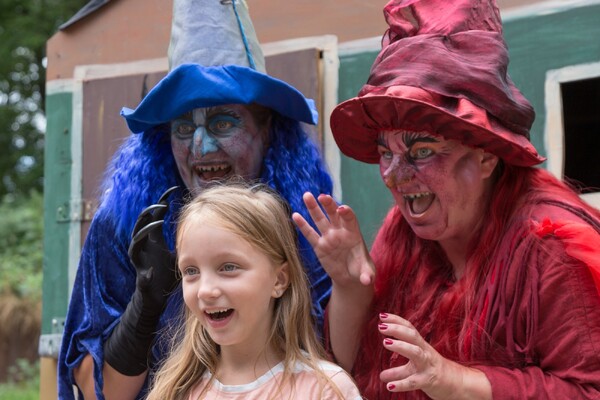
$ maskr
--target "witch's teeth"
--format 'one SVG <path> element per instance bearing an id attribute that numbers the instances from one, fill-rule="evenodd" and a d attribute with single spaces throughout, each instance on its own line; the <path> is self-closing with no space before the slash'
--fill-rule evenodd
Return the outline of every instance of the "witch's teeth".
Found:
<path id="1" fill-rule="evenodd" d="M 434 200 L 435 196 L 431 193 L 421 193 L 408 199 L 408 204 L 412 213 L 415 215 L 418 215 L 424 213 L 430 207 Z"/>
<path id="2" fill-rule="evenodd" d="M 216 166 L 201 166 L 196 168 L 199 173 L 212 172 L 216 172 L 224 170 L 228 169 L 227 168 L 227 166 L 222 165 L 218 165 Z"/>

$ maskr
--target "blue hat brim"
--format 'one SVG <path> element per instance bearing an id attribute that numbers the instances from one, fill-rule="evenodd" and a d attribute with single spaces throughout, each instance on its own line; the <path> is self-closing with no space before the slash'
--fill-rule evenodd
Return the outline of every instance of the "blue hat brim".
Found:
<path id="1" fill-rule="evenodd" d="M 271 109 L 289 118 L 315 125 L 319 119 L 313 100 L 305 98 L 297 89 L 282 81 L 247 67 L 228 65 L 206 67 L 196 64 L 182 64 L 168 73 L 147 95 L 134 111 L 125 107 L 120 112 L 132 133 L 141 133 L 153 127 L 168 122 L 193 109 L 229 104 L 248 104 L 255 103 Z"/>

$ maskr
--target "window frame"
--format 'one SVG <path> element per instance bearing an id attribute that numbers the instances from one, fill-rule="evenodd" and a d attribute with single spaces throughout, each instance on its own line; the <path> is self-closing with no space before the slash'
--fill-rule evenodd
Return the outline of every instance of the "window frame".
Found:
<path id="1" fill-rule="evenodd" d="M 566 83 L 589 79 L 600 79 L 600 62 L 594 62 L 574 65 L 547 71 L 545 83 L 545 97 L 546 119 L 544 134 L 544 142 L 546 150 L 547 164 L 547 169 L 554 175 L 560 179 L 563 179 L 564 175 L 565 153 L 564 140 L 565 133 L 564 129 L 563 104 L 561 85 Z M 600 191 L 590 193 L 582 194 L 581 198 L 596 208 L 600 208 Z"/>

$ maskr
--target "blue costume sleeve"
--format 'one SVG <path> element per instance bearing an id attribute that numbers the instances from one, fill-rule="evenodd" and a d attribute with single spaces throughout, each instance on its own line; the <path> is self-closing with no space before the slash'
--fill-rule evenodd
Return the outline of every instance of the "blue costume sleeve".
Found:
<path id="1" fill-rule="evenodd" d="M 103 399 L 100 389 L 103 385 L 102 367 L 104 359 L 103 348 L 104 343 L 126 308 L 135 289 L 136 271 L 130 263 L 127 252 L 134 223 L 142 210 L 156 201 L 167 188 L 179 184 L 176 178 L 176 168 L 168 141 L 163 134 L 151 132 L 146 135 L 130 135 L 112 158 L 107 170 L 103 186 L 104 195 L 99 209 L 94 217 L 83 247 L 67 313 L 58 363 L 58 390 L 60 399 L 73 399 L 73 371 L 89 353 L 94 359 L 94 377 L 98 399 Z M 174 239 L 174 222 L 183 192 L 173 196 L 172 210 L 167 214 L 164 232 L 168 243 L 172 246 Z M 179 307 L 171 307 L 171 303 L 181 304 L 181 291 L 176 296 L 172 295 L 159 325 L 160 329 L 166 314 L 174 315 L 181 311 Z M 155 346 L 152 351 L 156 359 L 161 359 L 164 346 Z"/>
<path id="2" fill-rule="evenodd" d="M 110 334 L 127 306 L 135 289 L 136 273 L 128 258 L 127 250 L 129 243 L 125 243 L 117 237 L 110 219 L 97 215 L 93 220 L 83 248 L 66 319 L 59 362 L 59 399 L 73 399 L 73 371 L 87 354 L 91 355 L 94 361 L 94 378 L 96 386 L 96 395 L 99 400 L 104 398 L 101 392 L 103 381 L 102 373 L 104 358 L 103 348 L 104 342 Z M 162 316 L 157 329 L 160 330 L 173 323 L 173 319 L 182 315 L 182 294 L 179 287 L 170 298 L 166 309 Z M 162 359 L 167 347 L 166 340 L 159 339 L 152 349 L 153 358 L 151 362 Z M 137 397 L 144 398 L 146 384 Z"/>
<path id="3" fill-rule="evenodd" d="M 98 399 L 102 398 L 100 391 L 102 383 L 103 344 L 126 307 L 134 290 L 136 274 L 127 257 L 127 244 L 122 242 L 114 234 L 115 230 L 109 218 L 104 218 L 101 214 L 97 214 L 90 227 L 82 252 L 65 323 L 59 363 L 59 399 L 73 399 L 73 369 L 79 365 L 85 355 L 89 353 L 94 358 L 94 374 Z"/>

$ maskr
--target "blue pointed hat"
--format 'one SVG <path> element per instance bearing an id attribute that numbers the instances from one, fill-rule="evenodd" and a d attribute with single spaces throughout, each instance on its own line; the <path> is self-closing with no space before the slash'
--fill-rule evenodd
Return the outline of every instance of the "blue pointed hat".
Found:
<path id="1" fill-rule="evenodd" d="M 199 5 L 195 0 L 174 0 L 173 17 L 169 54 L 170 72 L 148 93 L 135 110 L 123 108 L 120 114 L 125 118 L 130 131 L 140 133 L 155 126 L 168 122 L 193 109 L 228 104 L 249 104 L 254 103 L 264 106 L 292 119 L 315 125 L 319 119 L 313 100 L 307 99 L 296 89 L 287 83 L 266 74 L 263 55 L 244 0 L 208 0 Z"/>

